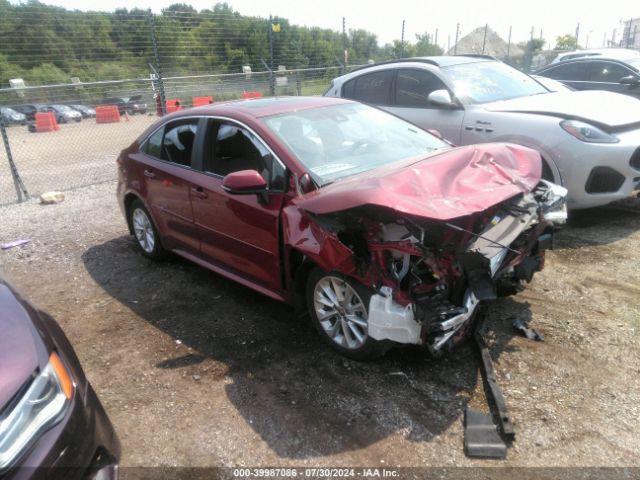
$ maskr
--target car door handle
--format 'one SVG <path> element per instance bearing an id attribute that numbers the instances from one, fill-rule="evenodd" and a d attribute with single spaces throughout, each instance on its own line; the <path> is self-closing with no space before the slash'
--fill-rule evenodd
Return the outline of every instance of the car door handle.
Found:
<path id="1" fill-rule="evenodd" d="M 192 187 L 191 190 L 192 194 L 198 198 L 204 199 L 208 198 L 208 195 L 205 190 L 201 187 Z"/>
<path id="2" fill-rule="evenodd" d="M 144 176 L 152 179 L 156 177 L 156 174 L 152 171 L 154 170 L 146 169 L 144 171 Z"/>

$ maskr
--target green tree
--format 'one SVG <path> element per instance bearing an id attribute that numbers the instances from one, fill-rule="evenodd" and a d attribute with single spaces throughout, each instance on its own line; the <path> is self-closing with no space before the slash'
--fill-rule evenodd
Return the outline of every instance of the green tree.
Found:
<path id="1" fill-rule="evenodd" d="M 569 51 L 573 50 L 580 49 L 577 43 L 576 37 L 570 34 L 565 35 L 557 36 L 556 41 L 555 50 L 569 50 Z"/>

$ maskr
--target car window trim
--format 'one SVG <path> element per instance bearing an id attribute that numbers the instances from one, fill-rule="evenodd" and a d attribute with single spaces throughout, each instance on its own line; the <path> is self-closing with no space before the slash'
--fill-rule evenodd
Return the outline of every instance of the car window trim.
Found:
<path id="1" fill-rule="evenodd" d="M 196 118 L 200 119 L 200 116 L 192 116 L 188 117 L 180 117 L 163 123 L 156 128 L 148 135 L 147 135 L 143 141 L 139 143 L 138 152 L 154 160 L 161 162 L 165 164 L 174 166 L 197 172 L 197 170 L 193 167 L 194 163 L 194 153 L 196 152 L 196 148 L 199 136 L 200 124 L 200 120 L 198 123 L 198 129 L 196 134 L 196 138 L 194 142 L 194 146 L 191 153 L 191 158 L 190 165 L 184 165 L 150 155 L 143 150 L 143 147 L 154 134 L 159 130 L 165 127 L 172 122 L 182 120 L 187 120 L 192 118 Z M 163 136 L 162 143 L 164 143 L 164 137 L 166 132 L 163 132 Z"/>
<path id="2" fill-rule="evenodd" d="M 170 123 L 170 120 L 161 124 L 147 135 L 144 138 L 139 144 L 139 152 L 149 157 L 162 162 L 184 168 L 195 172 L 221 179 L 225 177 L 211 172 L 206 172 L 204 169 L 203 148 L 196 148 L 200 135 L 200 131 L 198 131 L 192 156 L 191 166 L 184 166 L 151 156 L 142 151 L 142 147 L 156 131 Z M 261 136 L 252 128 L 243 122 L 229 117 L 218 115 L 192 115 L 190 116 L 182 116 L 174 120 L 178 120 L 195 118 L 199 119 L 199 128 L 202 120 L 220 120 L 234 123 L 247 130 L 254 135 L 269 152 L 275 161 L 277 161 L 287 174 L 290 170 L 286 165 Z M 286 191 L 286 187 L 284 190 L 270 190 L 270 192 L 277 193 Z M 198 149 L 198 158 L 194 159 L 193 155 Z M 194 164 L 200 167 L 201 168 L 194 168 Z M 207 136 L 204 133 L 202 137 Z M 206 126 L 208 127 L 208 121 Z"/>

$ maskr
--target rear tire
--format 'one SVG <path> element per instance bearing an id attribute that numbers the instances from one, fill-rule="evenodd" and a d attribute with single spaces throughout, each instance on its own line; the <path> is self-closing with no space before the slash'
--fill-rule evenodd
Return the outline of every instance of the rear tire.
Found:
<path id="1" fill-rule="evenodd" d="M 157 260 L 163 257 L 166 252 L 162 246 L 158 233 L 151 216 L 140 200 L 136 199 L 132 203 L 129 208 L 128 215 L 129 224 L 136 240 L 137 245 L 146 257 Z"/>
<path id="2" fill-rule="evenodd" d="M 306 299 L 308 311 L 312 321 L 323 340 L 336 351 L 346 357 L 361 361 L 374 359 L 384 354 L 387 349 L 386 345 L 369 337 L 367 324 L 369 301 L 373 293 L 369 289 L 337 272 L 328 273 L 316 267 L 311 272 L 307 280 L 306 291 Z"/>

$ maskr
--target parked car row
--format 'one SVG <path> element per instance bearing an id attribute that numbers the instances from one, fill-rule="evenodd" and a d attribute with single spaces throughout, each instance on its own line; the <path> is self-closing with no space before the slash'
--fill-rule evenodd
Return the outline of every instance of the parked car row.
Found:
<path id="1" fill-rule="evenodd" d="M 36 113 L 53 112 L 58 123 L 80 122 L 82 119 L 95 118 L 96 114 L 95 108 L 82 104 L 74 103 L 72 104 L 27 104 L 1 108 L 0 113 L 5 124 L 10 125 L 25 125 L 30 122 L 34 122 Z M 126 114 L 130 115 L 139 114 L 146 114 L 148 110 L 147 104 L 143 100 L 141 95 L 136 95 L 129 97 L 118 97 L 106 98 L 100 101 L 98 105 L 117 105 L 120 115 Z"/>

